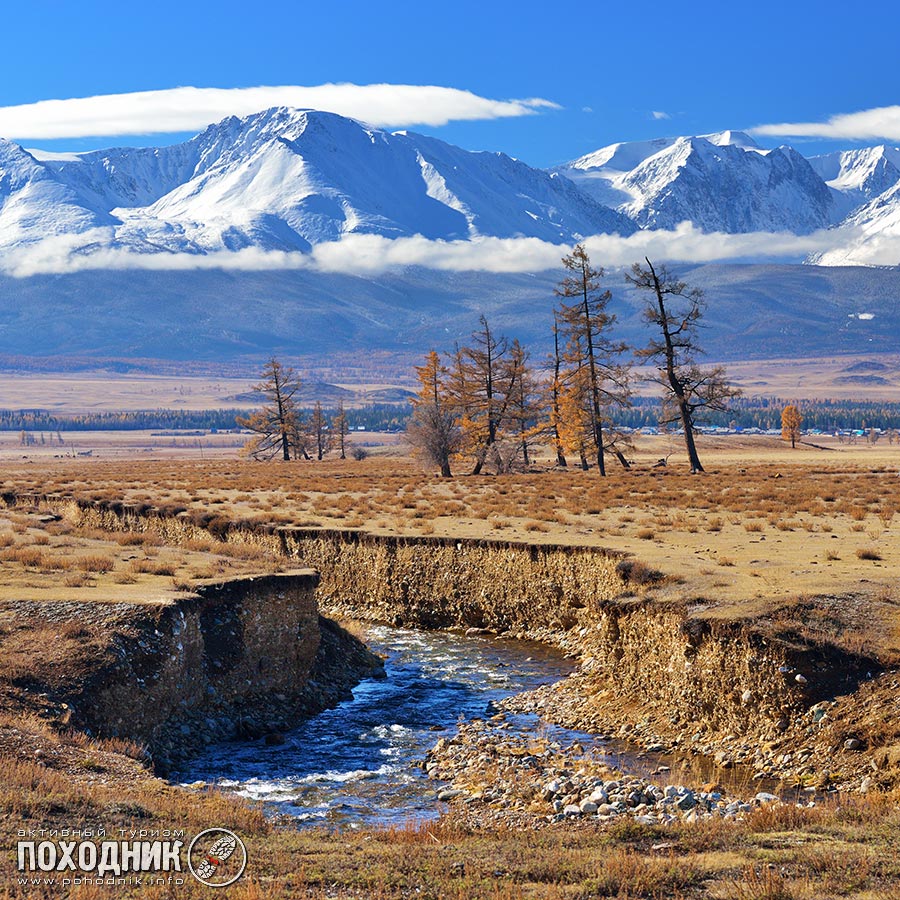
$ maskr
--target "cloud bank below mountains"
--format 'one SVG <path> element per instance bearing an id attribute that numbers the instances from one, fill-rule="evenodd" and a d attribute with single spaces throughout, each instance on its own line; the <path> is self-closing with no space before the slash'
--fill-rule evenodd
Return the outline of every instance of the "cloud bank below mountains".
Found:
<path id="1" fill-rule="evenodd" d="M 24 105 L 0 107 L 0 135 L 12 140 L 105 137 L 198 131 L 228 116 L 247 116 L 271 107 L 286 106 L 322 110 L 361 120 L 379 127 L 397 127 L 418 125 L 441 126 L 451 121 L 498 119 L 531 115 L 560 106 L 542 98 L 495 100 L 455 88 L 427 85 L 341 83 L 312 86 L 264 86 L 232 89 L 188 87 L 67 99 L 46 100 Z"/>
<path id="2" fill-rule="evenodd" d="M 217 251 L 204 254 L 154 252 L 146 253 L 110 246 L 113 236 L 112 229 L 96 229 L 88 233 L 54 238 L 6 251 L 0 259 L 0 270 L 14 278 L 95 270 L 220 270 L 243 271 L 290 270 L 372 276 L 413 266 L 448 272 L 530 273 L 556 269 L 572 247 L 531 238 L 481 238 L 453 241 L 437 241 L 418 236 L 391 239 L 375 235 L 348 235 L 338 241 L 317 244 L 310 253 L 274 251 L 251 248 L 235 251 Z M 862 235 L 858 229 L 829 229 L 802 236 L 786 233 L 759 233 L 740 234 L 704 233 L 686 221 L 672 230 L 641 231 L 626 237 L 609 233 L 587 237 L 584 242 L 595 264 L 611 267 L 629 266 L 645 257 L 689 264 L 744 261 L 772 261 L 797 262 L 859 245 Z M 886 248 L 880 243 L 877 256 L 900 253 L 900 235 Z M 877 258 L 867 264 L 882 264 Z"/>

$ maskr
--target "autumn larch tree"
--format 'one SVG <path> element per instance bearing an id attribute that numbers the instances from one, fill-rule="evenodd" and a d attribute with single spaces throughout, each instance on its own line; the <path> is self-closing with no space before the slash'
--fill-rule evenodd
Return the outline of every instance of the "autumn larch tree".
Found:
<path id="1" fill-rule="evenodd" d="M 551 359 L 552 369 L 552 376 L 549 383 L 550 393 L 550 429 L 556 456 L 556 464 L 561 467 L 567 467 L 567 462 L 564 452 L 564 447 L 560 431 L 561 421 L 561 401 L 562 379 L 561 375 L 562 365 L 559 336 L 558 314 L 554 309 L 554 322 L 552 331 L 554 340 L 554 352 Z"/>
<path id="2" fill-rule="evenodd" d="M 253 387 L 254 391 L 264 395 L 266 401 L 263 408 L 246 417 L 240 416 L 236 418 L 237 424 L 254 432 L 255 436 L 245 445 L 244 452 L 256 459 L 270 459 L 279 455 L 286 461 L 290 460 L 296 445 L 295 438 L 300 417 L 296 406 L 295 397 L 301 386 L 300 380 L 291 367 L 286 367 L 273 356 L 266 364 L 261 375 L 261 381 Z"/>
<path id="3" fill-rule="evenodd" d="M 782 431 L 782 439 L 786 441 L 790 440 L 792 449 L 796 448 L 796 442 L 800 439 L 801 435 L 802 416 L 797 407 L 793 404 L 789 404 L 783 410 L 781 419 Z"/>
<path id="4" fill-rule="evenodd" d="M 349 428 L 348 420 L 344 409 L 343 400 L 339 400 L 338 405 L 338 410 L 331 423 L 331 430 L 335 441 L 339 450 L 339 457 L 342 461 L 346 459 L 346 448 L 348 444 Z"/>
<path id="5" fill-rule="evenodd" d="M 329 423 L 320 402 L 316 401 L 312 412 L 309 417 L 308 432 L 316 458 L 320 461 L 324 458 L 325 454 L 331 450 L 333 443 L 333 437 Z"/>
<path id="6" fill-rule="evenodd" d="M 587 370 L 582 364 L 576 364 L 571 372 L 565 373 L 561 381 L 559 393 L 559 434 L 562 445 L 567 451 L 577 455 L 582 471 L 589 471 L 588 448 L 594 445 L 595 437 L 587 384 Z M 579 360 L 580 343 L 576 338 L 569 342 L 566 355 L 568 360 Z"/>
<path id="7" fill-rule="evenodd" d="M 572 302 L 561 302 L 557 317 L 560 329 L 566 338 L 567 380 L 578 386 L 586 404 L 584 408 L 590 429 L 592 451 L 595 455 L 599 474 L 605 476 L 605 450 L 608 444 L 604 436 L 604 409 L 615 404 L 628 405 L 629 367 L 620 361 L 627 348 L 626 344 L 614 340 L 610 334 L 616 318 L 606 310 L 612 293 L 600 287 L 604 269 L 592 267 L 585 245 L 579 244 L 562 261 L 568 273 L 555 289 L 556 296 Z M 624 466 L 629 467 L 623 454 L 618 450 L 617 455 Z"/>
<path id="8" fill-rule="evenodd" d="M 475 460 L 472 475 L 481 473 L 499 437 L 509 398 L 509 346 L 506 338 L 495 336 L 486 318 L 482 314 L 479 329 L 472 334 L 472 346 L 460 348 L 453 354 L 447 380 L 449 398 L 453 408 L 459 412 L 464 448 Z"/>
<path id="9" fill-rule="evenodd" d="M 657 333 L 644 348 L 637 351 L 635 355 L 657 365 L 659 374 L 653 380 L 664 389 L 664 408 L 662 424 L 681 423 L 692 474 L 704 471 L 697 452 L 694 434 L 699 417 L 706 412 L 727 410 L 729 401 L 741 393 L 728 384 L 724 368 L 720 366 L 703 369 L 696 364 L 695 356 L 703 352 L 697 341 L 697 329 L 704 312 L 701 291 L 677 280 L 663 265 L 657 270 L 647 257 L 645 267 L 636 262 L 627 280 L 636 287 L 651 294 L 643 311 L 644 319 Z"/>
<path id="10" fill-rule="evenodd" d="M 437 353 L 432 350 L 427 356 L 424 366 L 415 367 L 421 388 L 413 401 L 414 410 L 407 427 L 407 438 L 414 449 L 427 463 L 439 466 L 442 477 L 451 477 L 451 457 L 460 450 L 462 436 L 457 416 L 447 402 L 445 382 L 448 374 Z"/>

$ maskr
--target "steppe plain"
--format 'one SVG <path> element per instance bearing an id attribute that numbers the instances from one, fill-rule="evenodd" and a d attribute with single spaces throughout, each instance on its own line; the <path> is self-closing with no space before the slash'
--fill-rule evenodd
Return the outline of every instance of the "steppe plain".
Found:
<path id="1" fill-rule="evenodd" d="M 237 435 L 178 438 L 107 432 L 77 437 L 90 456 L 67 456 L 54 446 L 21 448 L 12 434 L 0 443 L 0 481 L 9 506 L 0 512 L 0 563 L 6 612 L 2 623 L 0 756 L 5 860 L 16 828 L 102 819 L 109 826 L 158 821 L 198 830 L 215 821 L 228 822 L 252 842 L 255 855 L 249 874 L 228 892 L 233 897 L 490 898 L 547 897 L 900 898 L 900 796 L 893 777 L 900 758 L 900 726 L 884 715 L 897 694 L 888 679 L 870 696 L 873 720 L 859 719 L 887 761 L 878 772 L 881 790 L 832 792 L 808 809 L 789 802 L 761 805 L 740 821 L 705 820 L 662 827 L 627 820 L 602 826 L 583 821 L 521 832 L 510 826 L 480 827 L 453 811 L 438 822 L 385 830 L 299 832 L 265 819 L 260 811 L 218 792 L 187 793 L 153 776 L 138 745 L 71 732 L 53 704 L 22 689 L 22 674 L 43 669 L 76 673 L 103 650 L 103 634 L 92 626 L 55 633 L 51 622 L 24 627 L 7 605 L 24 600 L 86 599 L 99 603 L 165 603 L 191 590 L 192 581 L 280 569 L 284 560 L 215 540 L 174 547 L 151 534 L 107 533 L 48 518 L 31 500 L 40 496 L 151 506 L 230 521 L 401 535 L 600 547 L 635 561 L 656 575 L 634 589 L 640 603 L 702 610 L 705 619 L 754 623 L 754 627 L 878 660 L 888 677 L 900 662 L 900 600 L 895 573 L 900 562 L 900 447 L 884 443 L 848 445 L 818 436 L 793 451 L 773 436 L 702 436 L 699 448 L 708 473 L 688 475 L 676 437 L 639 436 L 629 473 L 614 467 L 604 481 L 591 472 L 550 469 L 547 459 L 521 474 L 443 480 L 422 469 L 395 435 L 366 434 L 367 460 L 260 464 L 237 457 Z M 60 896 L 54 889 L 18 885 L 12 872 L 0 891 L 13 897 Z M 223 392 L 198 386 L 189 393 L 203 407 Z M 108 888 L 88 886 L 72 895 L 89 898 L 114 895 Z M 166 385 L 166 404 L 184 399 L 183 384 Z M 178 897 L 207 896 L 206 888 L 190 884 L 178 889 Z M 177 896 L 163 887 L 141 890 L 140 897 Z M 114 388 L 109 403 L 123 401 Z M 35 406 L 47 398 L 36 389 Z"/>

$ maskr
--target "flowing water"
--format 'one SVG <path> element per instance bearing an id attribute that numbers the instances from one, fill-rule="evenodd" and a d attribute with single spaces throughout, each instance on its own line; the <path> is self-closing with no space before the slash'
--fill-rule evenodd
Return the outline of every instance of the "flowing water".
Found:
<path id="1" fill-rule="evenodd" d="M 537 643 L 444 632 L 429 632 L 366 625 L 366 642 L 372 650 L 385 656 L 385 678 L 366 680 L 353 689 L 353 698 L 310 719 L 286 735 L 284 744 L 269 746 L 262 740 L 214 744 L 176 775 L 185 784 L 201 781 L 263 803 L 268 814 L 290 816 L 300 825 L 357 826 L 363 824 L 402 824 L 410 820 L 434 818 L 448 807 L 435 799 L 439 786 L 419 767 L 429 749 L 442 737 L 452 736 L 458 722 L 493 715 L 492 703 L 568 676 L 576 665 L 553 649 Z M 639 746 L 607 737 L 597 737 L 544 723 L 532 714 L 506 717 L 512 731 L 541 734 L 564 745 L 578 742 L 596 758 L 625 771 L 646 777 L 657 775 L 662 764 L 671 770 L 662 780 L 698 784 L 714 778 L 740 796 L 747 793 L 750 773 L 738 769 L 716 770 L 710 761 L 648 753 Z M 752 790 L 776 788 L 761 782 Z"/>
<path id="2" fill-rule="evenodd" d="M 437 816 L 446 807 L 435 800 L 436 784 L 417 766 L 438 739 L 453 734 L 458 721 L 490 715 L 492 702 L 566 677 L 575 667 L 572 661 L 542 644 L 441 632 L 425 632 L 367 625 L 366 642 L 372 650 L 385 656 L 385 678 L 364 681 L 353 690 L 353 698 L 314 717 L 286 735 L 286 743 L 270 747 L 261 740 L 215 744 L 179 772 L 178 780 L 186 783 L 203 781 L 265 803 L 268 812 L 292 815 L 299 823 L 320 824 L 402 823 L 411 819 Z M 539 729 L 561 742 L 590 739 L 577 732 L 541 725 L 534 716 L 518 716 L 516 727 Z"/>

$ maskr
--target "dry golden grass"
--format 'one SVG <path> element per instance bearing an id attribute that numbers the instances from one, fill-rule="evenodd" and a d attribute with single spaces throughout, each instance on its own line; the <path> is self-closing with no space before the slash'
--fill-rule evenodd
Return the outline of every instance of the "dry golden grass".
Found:
<path id="1" fill-rule="evenodd" d="M 810 596 L 861 593 L 876 598 L 865 625 L 888 655 L 900 651 L 892 603 L 877 599 L 893 586 L 892 572 L 900 566 L 900 543 L 895 539 L 899 450 L 891 447 L 791 451 L 783 442 L 767 438 L 700 438 L 707 475 L 690 476 L 672 457 L 669 468 L 653 468 L 651 463 L 677 446 L 670 438 L 639 439 L 632 472 L 613 467 L 605 480 L 579 470 L 549 470 L 501 476 L 436 478 L 405 458 L 376 456 L 363 461 L 257 463 L 240 460 L 63 460 L 40 467 L 11 462 L 0 465 L 7 490 L 82 499 L 186 515 L 211 531 L 210 536 L 179 552 L 209 554 L 264 568 L 274 563 L 252 547 L 222 544 L 216 539 L 231 522 L 285 524 L 306 528 L 353 528 L 375 533 L 465 537 L 598 546 L 633 554 L 676 580 L 652 591 L 656 598 L 714 603 L 713 616 L 760 616 L 767 608 Z M 152 562 L 160 538 L 148 533 L 77 535 L 104 542 L 102 550 L 118 560 L 113 570 L 83 584 L 129 588 L 121 572 L 139 576 L 134 595 L 143 590 L 142 577 L 183 578 L 186 571 L 209 568 L 202 560 L 172 560 L 165 552 Z M 46 527 L 54 542 L 36 543 L 37 532 L 16 509 L 0 527 L 0 564 L 27 573 L 19 582 L 41 583 L 42 568 L 60 573 L 79 550 L 59 551 L 57 541 L 69 537 L 57 522 Z M 23 553 L 23 564 L 5 560 L 7 553 Z M 859 548 L 881 557 L 857 556 Z"/>
<path id="2" fill-rule="evenodd" d="M 0 509 L 0 602 L 7 599 L 66 600 L 74 599 L 113 600 L 136 603 L 166 601 L 185 591 L 193 581 L 277 569 L 282 561 L 269 558 L 258 548 L 223 544 L 213 538 L 182 548 L 165 548 L 159 535 L 152 532 L 110 532 L 94 529 L 78 529 L 65 522 L 51 521 L 38 511 L 25 512 Z"/>
<path id="3" fill-rule="evenodd" d="M 629 552 L 629 582 L 661 601 L 704 598 L 710 616 L 755 616 L 781 631 L 886 654 L 900 642 L 892 574 L 900 563 L 894 534 L 896 465 L 886 456 L 836 458 L 828 453 L 789 455 L 779 446 L 744 444 L 709 455 L 707 476 L 648 468 L 657 447 L 651 444 L 642 466 L 628 473 L 613 470 L 607 480 L 576 471 L 443 480 L 424 474 L 408 460 L 375 458 L 360 462 L 288 465 L 194 459 L 166 462 L 65 460 L 41 468 L 8 463 L 0 471 L 8 490 L 178 510 L 210 529 L 210 535 L 173 549 L 152 533 L 91 531 L 19 508 L 0 511 L 0 573 L 5 597 L 72 599 L 73 595 L 138 602 L 175 597 L 196 579 L 276 567 L 280 562 L 257 548 L 217 540 L 230 521 L 361 528 L 371 531 L 594 545 Z M 38 718 L 0 715 L 0 811 L 4 864 L 15 827 L 100 821 L 108 828 L 134 821 L 200 830 L 217 821 L 236 828 L 250 841 L 253 868 L 228 896 L 250 898 L 503 898 L 672 897 L 897 900 L 900 797 L 843 797 L 838 808 L 763 808 L 742 825 L 714 822 L 664 830 L 627 823 L 599 831 L 589 827 L 553 829 L 523 835 L 503 828 L 474 834 L 452 821 L 385 831 L 333 833 L 273 829 L 256 809 L 217 794 L 188 794 L 151 779 L 135 760 L 141 748 L 88 741 L 83 735 L 59 735 Z M 34 669 L 34 654 L 43 646 L 46 665 L 91 665 L 91 654 L 102 651 L 102 636 L 94 629 L 3 620 L 0 681 L 11 685 Z M 37 761 L 33 749 L 53 743 L 62 747 L 63 764 L 54 770 Z M 206 895 L 190 883 L 177 896 L 191 898 Z M 28 888 L 27 897 L 56 897 L 59 892 Z M 6 881 L 0 891 L 16 897 L 15 881 Z M 859 557 L 856 551 L 872 549 L 881 558 Z M 142 888 L 141 897 L 170 896 Z"/>
<path id="4" fill-rule="evenodd" d="M 3 830 L 0 897 L 35 897 L 46 900 L 60 896 L 58 887 L 30 886 L 18 894 L 11 853 L 16 828 L 103 823 L 108 832 L 122 826 L 185 828 L 188 839 L 213 822 L 226 823 L 243 837 L 250 860 L 246 875 L 226 893 L 241 900 L 304 898 L 464 900 L 575 900 L 598 897 L 656 900 L 699 898 L 774 900 L 821 900 L 843 897 L 859 900 L 896 900 L 898 869 L 893 837 L 900 823 L 896 797 L 850 798 L 817 809 L 803 810 L 788 806 L 762 808 L 741 824 L 713 820 L 662 829 L 626 821 L 605 828 L 588 825 L 548 828 L 523 834 L 505 826 L 475 832 L 453 817 L 384 829 L 298 831 L 268 824 L 257 809 L 215 792 L 188 793 L 158 783 L 125 754 L 140 755 L 138 749 L 48 734 L 37 728 L 17 729 L 21 747 L 53 746 L 62 753 L 60 770 L 34 761 L 0 755 L 0 819 L 9 826 Z M 189 878 L 179 889 L 117 886 L 114 896 L 203 898 L 211 894 Z M 73 892 L 71 896 L 90 899 L 113 896 L 108 888 Z M 0 723 L 0 742 L 9 747 L 12 728 Z"/>

